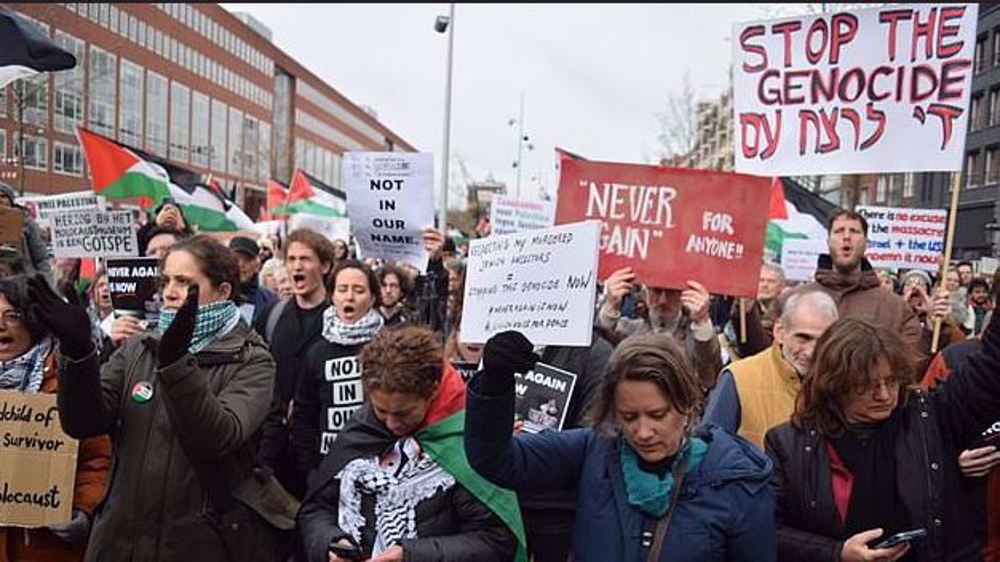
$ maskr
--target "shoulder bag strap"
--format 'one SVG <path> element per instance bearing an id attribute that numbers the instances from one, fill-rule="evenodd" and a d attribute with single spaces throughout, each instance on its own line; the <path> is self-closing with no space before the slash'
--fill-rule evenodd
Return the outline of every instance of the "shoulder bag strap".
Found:
<path id="1" fill-rule="evenodd" d="M 665 538 L 671 519 L 672 515 L 675 510 L 686 471 L 688 458 L 685 456 L 681 461 L 675 473 L 674 484 L 674 489 L 671 495 L 670 504 L 666 513 L 659 519 L 655 530 L 652 544 L 647 558 L 647 562 L 658 562 Z"/>

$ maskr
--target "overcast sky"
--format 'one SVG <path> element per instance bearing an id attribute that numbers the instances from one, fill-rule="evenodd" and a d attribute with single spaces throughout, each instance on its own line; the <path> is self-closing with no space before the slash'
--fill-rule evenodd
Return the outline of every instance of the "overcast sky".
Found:
<path id="1" fill-rule="evenodd" d="M 700 97 L 718 96 L 726 84 L 731 48 L 729 40 L 732 23 L 768 18 L 766 10 L 754 5 L 500 5 L 460 4 L 456 6 L 451 147 L 453 180 L 461 178 L 456 158 L 465 162 L 472 180 L 483 180 L 489 173 L 514 189 L 517 131 L 507 123 L 517 116 L 521 92 L 525 98 L 524 124 L 535 150 L 525 153 L 522 180 L 522 199 L 537 199 L 538 179 L 552 192 L 555 186 L 554 147 L 559 146 L 593 159 L 645 163 L 656 162 L 662 149 L 657 140 L 659 129 L 655 114 L 664 111 L 668 94 L 679 91 L 686 71 Z M 382 122 L 421 151 L 433 152 L 438 171 L 442 146 L 447 39 L 432 28 L 436 15 L 447 14 L 448 4 L 355 5 L 223 4 L 228 10 L 248 12 L 272 30 L 274 43 L 353 101 L 374 108 Z"/>

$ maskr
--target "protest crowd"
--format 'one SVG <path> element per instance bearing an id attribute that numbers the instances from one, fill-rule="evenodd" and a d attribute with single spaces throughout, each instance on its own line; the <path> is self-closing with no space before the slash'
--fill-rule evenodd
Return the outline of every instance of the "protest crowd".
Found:
<path id="1" fill-rule="evenodd" d="M 0 182 L 0 513 L 0 562 L 251 562 L 638 561 L 661 562 L 1000 562 L 1000 318 L 1000 269 L 952 257 L 942 209 L 913 213 L 861 205 L 844 208 L 827 203 L 813 241 L 823 247 L 793 269 L 790 252 L 764 252 L 773 223 L 791 217 L 781 177 L 756 159 L 759 175 L 590 161 L 562 155 L 558 207 L 512 203 L 506 211 L 543 217 L 536 225 L 480 220 L 474 233 L 435 220 L 430 153 L 349 152 L 344 155 L 344 206 L 307 220 L 288 194 L 266 205 L 269 227 L 244 218 L 211 228 L 190 187 L 174 186 L 175 174 L 126 147 L 81 127 L 96 196 L 81 210 L 39 213 L 11 187 Z M 747 75 L 763 72 L 762 81 L 797 79 L 766 68 L 765 26 L 749 26 L 739 36 Z M 931 221 L 931 226 L 907 226 L 919 258 L 892 250 L 892 222 Z M 831 41 L 851 41 L 858 18 L 831 23 Z M 963 81 L 953 68 L 942 70 L 942 91 Z M 963 14 L 942 10 L 938 34 L 953 35 L 945 21 Z M 98 170 L 101 162 L 126 162 L 128 170 Z M 937 55 L 959 52 L 938 36 Z M 910 16 L 887 11 L 894 29 Z M 218 195 L 227 217 L 240 207 Z"/>

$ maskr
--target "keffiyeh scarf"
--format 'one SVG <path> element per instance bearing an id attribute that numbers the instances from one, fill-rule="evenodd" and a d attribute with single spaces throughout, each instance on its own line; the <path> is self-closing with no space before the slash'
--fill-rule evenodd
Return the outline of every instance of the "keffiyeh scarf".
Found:
<path id="1" fill-rule="evenodd" d="M 339 527 L 360 543 L 362 527 L 367 526 L 376 530 L 372 556 L 376 556 L 387 549 L 405 539 L 417 538 L 416 506 L 421 502 L 451 488 L 456 482 L 454 477 L 421 451 L 418 442 L 411 437 L 397 442 L 384 461 L 377 458 L 360 458 L 348 463 L 339 474 L 340 488 L 338 519 Z M 361 509 L 361 495 L 375 496 L 375 521 L 366 521 Z"/>
<path id="2" fill-rule="evenodd" d="M 196 354 L 218 339 L 231 331 L 238 323 L 241 318 L 238 307 L 231 301 L 227 300 L 207 304 L 199 305 L 196 315 L 194 332 L 189 347 L 190 354 Z M 161 309 L 157 330 L 161 336 L 173 322 L 177 314 L 174 310 Z"/>
<path id="3" fill-rule="evenodd" d="M 20 356 L 9 361 L 0 361 L 0 389 L 7 390 L 16 390 L 24 392 L 37 392 L 40 388 L 44 377 L 45 360 L 52 346 L 51 338 L 45 338 L 29 350 Z"/>
<path id="4" fill-rule="evenodd" d="M 371 341 L 384 324 L 384 318 L 374 309 L 370 310 L 366 315 L 353 324 L 348 324 L 342 321 L 336 314 L 336 307 L 331 306 L 323 313 L 323 327 L 322 336 L 329 342 L 341 345 L 348 346 L 363 344 Z"/>

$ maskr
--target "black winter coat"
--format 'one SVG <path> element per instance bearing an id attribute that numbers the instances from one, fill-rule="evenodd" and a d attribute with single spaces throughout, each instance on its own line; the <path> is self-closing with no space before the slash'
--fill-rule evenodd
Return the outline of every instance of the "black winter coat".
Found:
<path id="1" fill-rule="evenodd" d="M 983 349 L 958 366 L 949 383 L 930 393 L 920 390 L 911 391 L 905 404 L 901 404 L 903 428 L 895 445 L 898 495 L 905 503 L 913 528 L 926 528 L 930 535 L 912 544 L 918 562 L 980 560 L 981 543 L 976 536 L 972 513 L 962 492 L 962 478 L 957 460 L 961 451 L 973 445 L 985 427 L 1000 416 L 1000 323 L 994 318 L 983 337 Z M 834 502 L 827 440 L 811 427 L 797 427 L 788 422 L 768 431 L 765 448 L 775 464 L 770 483 L 775 492 L 778 533 L 779 561 L 800 562 L 838 560 L 846 535 Z"/>
<path id="2" fill-rule="evenodd" d="M 453 486 L 423 501 L 415 507 L 417 539 L 403 540 L 402 545 L 406 562 L 507 562 L 514 559 L 517 545 L 514 536 L 499 518 L 457 481 Z M 347 463 L 357 458 L 379 455 L 387 450 L 397 439 L 375 417 L 368 405 L 357 411 L 352 420 L 337 439 L 319 469 L 319 476 L 306 498 L 298 517 L 299 528 L 309 562 L 328 562 L 327 545 L 348 536 L 338 525 L 340 480 L 335 477 Z M 370 558 L 372 545 L 370 539 L 362 541 L 365 559 Z M 371 512 L 365 517 L 370 521 L 374 506 L 362 502 L 362 511 Z M 374 537 L 374 528 L 362 527 L 362 537 Z"/>

